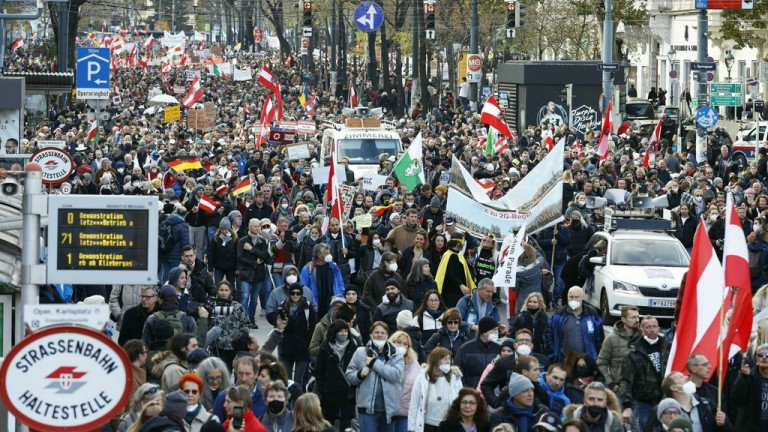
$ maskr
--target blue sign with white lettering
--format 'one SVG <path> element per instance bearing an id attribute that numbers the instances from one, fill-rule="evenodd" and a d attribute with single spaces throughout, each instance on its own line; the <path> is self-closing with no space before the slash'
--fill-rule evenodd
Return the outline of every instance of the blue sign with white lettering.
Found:
<path id="1" fill-rule="evenodd" d="M 365 32 L 373 32 L 379 29 L 383 23 L 384 17 L 382 8 L 377 4 L 373 2 L 363 2 L 355 9 L 354 16 L 354 22 L 359 29 Z"/>
<path id="2" fill-rule="evenodd" d="M 696 114 L 696 120 L 697 124 L 703 128 L 708 129 L 713 127 L 717 124 L 718 118 L 717 112 L 711 107 L 705 106 L 706 107 L 699 108 Z"/>
<path id="3" fill-rule="evenodd" d="M 76 97 L 80 99 L 108 99 L 109 95 L 110 71 L 110 52 L 109 48 L 94 48 L 80 47 L 77 51 L 77 79 L 76 83 L 77 91 Z"/>
<path id="4" fill-rule="evenodd" d="M 493 87 L 490 85 L 483 85 L 481 88 L 481 100 L 483 101 L 487 100 L 490 95 L 491 97 Z"/>

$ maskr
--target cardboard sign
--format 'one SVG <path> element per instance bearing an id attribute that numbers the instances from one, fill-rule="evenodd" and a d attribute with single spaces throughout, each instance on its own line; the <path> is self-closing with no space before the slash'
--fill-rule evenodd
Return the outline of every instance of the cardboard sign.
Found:
<path id="1" fill-rule="evenodd" d="M 372 217 L 370 213 L 366 213 L 364 214 L 356 216 L 354 220 L 356 224 L 356 228 L 360 229 L 364 228 L 368 228 L 372 226 Z"/>
<path id="2" fill-rule="evenodd" d="M 290 160 L 305 159 L 309 159 L 310 157 L 309 149 L 307 144 L 300 144 L 287 147 L 288 155 L 288 159 Z"/>
<path id="3" fill-rule="evenodd" d="M 169 123 L 179 121 L 181 117 L 180 114 L 180 106 L 176 105 L 177 106 L 166 107 L 164 113 L 164 123 Z"/>
<path id="4" fill-rule="evenodd" d="M 387 177 L 388 176 L 380 175 L 374 172 L 368 172 L 363 176 L 362 181 L 362 186 L 364 190 L 374 191 L 381 186 L 385 184 Z"/>

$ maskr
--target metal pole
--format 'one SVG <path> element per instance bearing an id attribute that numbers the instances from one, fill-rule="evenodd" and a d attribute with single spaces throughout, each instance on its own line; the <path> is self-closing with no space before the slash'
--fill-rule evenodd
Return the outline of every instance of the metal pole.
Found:
<path id="1" fill-rule="evenodd" d="M 613 35 L 612 0 L 605 0 L 605 17 L 603 29 L 604 34 L 603 41 L 603 46 L 602 59 L 603 63 L 612 63 Z M 612 73 L 608 71 L 603 71 L 603 112 L 607 109 L 609 103 L 612 97 Z"/>
<path id="2" fill-rule="evenodd" d="M 69 17 L 69 2 L 65 3 L 61 3 L 59 9 L 59 30 L 58 34 L 59 38 L 58 43 L 58 56 L 59 60 L 58 69 L 59 72 L 66 72 L 68 64 L 68 39 Z"/>
<path id="3" fill-rule="evenodd" d="M 697 62 L 706 62 L 708 53 L 707 47 L 708 25 L 707 9 L 703 9 L 699 11 L 698 19 L 697 40 L 698 44 L 697 53 Z M 701 108 L 708 105 L 707 73 L 704 71 L 698 71 L 697 108 Z M 697 124 L 696 157 L 698 162 L 706 161 L 706 150 L 707 144 L 706 133 L 706 129 Z"/>
<path id="4" fill-rule="evenodd" d="M 478 20 L 478 0 L 472 0 L 471 5 L 471 22 L 470 45 L 470 54 L 478 54 L 478 29 L 479 25 Z M 478 103 L 478 83 L 472 82 L 470 85 L 469 92 L 470 105 L 472 112 L 477 111 Z M 439 87 L 442 88 L 442 77 L 438 75 L 438 83 L 440 83 Z"/>
<path id="5" fill-rule="evenodd" d="M 410 102 L 411 112 L 417 101 L 418 89 L 420 89 L 418 69 L 419 67 L 419 60 L 418 62 L 419 54 L 419 22 L 418 18 L 419 14 L 418 8 L 419 4 L 419 0 L 412 0 L 412 7 L 413 11 L 412 18 L 412 35 L 413 43 L 412 41 L 411 66 L 411 104 Z"/>

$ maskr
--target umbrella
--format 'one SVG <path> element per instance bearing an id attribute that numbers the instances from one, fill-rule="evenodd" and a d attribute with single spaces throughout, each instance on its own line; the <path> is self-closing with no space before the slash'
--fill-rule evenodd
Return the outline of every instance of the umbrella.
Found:
<path id="1" fill-rule="evenodd" d="M 171 95 L 164 94 L 160 94 L 153 97 L 148 101 L 148 105 L 152 105 L 173 104 L 179 104 L 179 101 Z"/>

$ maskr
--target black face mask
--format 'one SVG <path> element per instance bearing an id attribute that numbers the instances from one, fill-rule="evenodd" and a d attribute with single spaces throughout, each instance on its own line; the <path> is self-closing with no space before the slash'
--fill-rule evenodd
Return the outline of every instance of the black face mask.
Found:
<path id="1" fill-rule="evenodd" d="M 599 407 L 595 406 L 589 406 L 587 407 L 586 407 L 588 414 L 593 418 L 598 418 L 605 412 L 606 408 Z"/>
<path id="2" fill-rule="evenodd" d="M 279 413 L 283 410 L 285 406 L 285 402 L 278 400 L 273 400 L 268 403 L 268 409 L 271 413 L 275 414 Z"/>
<path id="3" fill-rule="evenodd" d="M 592 370 L 587 366 L 577 366 L 576 369 L 576 376 L 580 378 L 588 377 L 592 376 Z"/>

